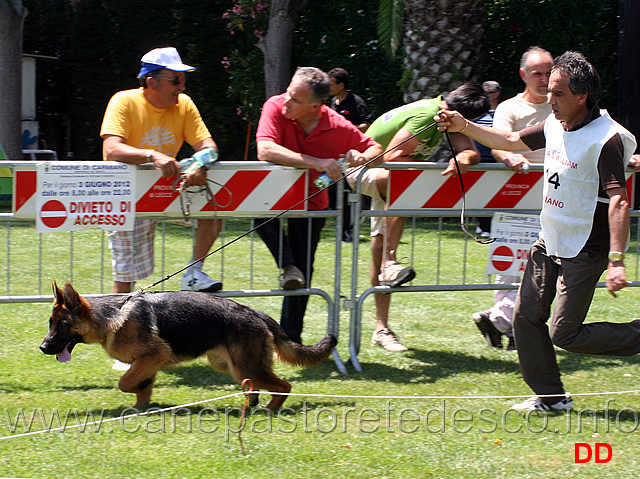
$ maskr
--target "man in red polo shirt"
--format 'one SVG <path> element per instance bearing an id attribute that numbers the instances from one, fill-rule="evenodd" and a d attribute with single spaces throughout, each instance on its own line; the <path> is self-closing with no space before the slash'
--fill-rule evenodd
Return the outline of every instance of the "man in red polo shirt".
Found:
<path id="1" fill-rule="evenodd" d="M 292 167 L 310 169 L 309 180 L 309 196 L 319 191 L 313 181 L 324 172 L 334 180 L 340 178 L 342 171 L 338 159 L 343 156 L 349 167 L 364 164 L 382 153 L 380 145 L 360 132 L 354 125 L 324 104 L 330 93 L 330 81 L 326 73 L 314 67 L 302 67 L 297 69 L 285 93 L 271 97 L 264 104 L 256 134 L 258 159 Z M 282 289 L 296 289 L 310 286 L 315 253 L 326 218 L 288 218 L 287 231 L 280 239 L 281 228 L 277 222 L 271 220 L 257 230 L 283 272 L 281 283 Z M 281 316 L 281 325 L 292 340 L 301 343 L 301 334 L 308 296 L 285 296 Z M 309 200 L 308 210 L 326 210 L 329 203 L 328 194 L 326 189 Z M 256 224 L 264 224 L 266 220 L 259 220 Z"/>

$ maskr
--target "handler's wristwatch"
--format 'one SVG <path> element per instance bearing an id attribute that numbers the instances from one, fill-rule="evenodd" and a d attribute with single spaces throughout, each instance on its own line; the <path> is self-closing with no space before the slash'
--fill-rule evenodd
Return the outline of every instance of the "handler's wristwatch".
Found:
<path id="1" fill-rule="evenodd" d="M 608 255 L 608 260 L 612 262 L 618 262 L 623 260 L 624 258 L 624 253 L 615 251 L 611 251 Z"/>

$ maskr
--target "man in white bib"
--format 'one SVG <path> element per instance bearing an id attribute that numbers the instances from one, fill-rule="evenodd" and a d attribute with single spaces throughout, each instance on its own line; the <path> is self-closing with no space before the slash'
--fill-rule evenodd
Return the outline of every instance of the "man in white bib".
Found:
<path id="1" fill-rule="evenodd" d="M 595 322 L 584 324 L 598 280 L 606 269 L 607 290 L 613 295 L 627 285 L 624 257 L 629 237 L 629 208 L 624 171 L 636 147 L 635 137 L 597 106 L 600 95 L 600 79 L 593 66 L 579 52 L 566 52 L 554 60 L 548 88 L 552 113 L 544 122 L 516 133 L 484 127 L 468 121 L 457 112 L 441 111 L 435 118 L 441 130 L 458 131 L 492 148 L 506 150 L 545 149 L 545 169 L 540 238 L 533 244 L 516 302 L 514 330 L 523 378 L 537 396 L 512 407 L 521 411 L 546 411 L 572 409 L 573 401 L 565 394 L 553 345 L 577 353 L 625 356 L 640 353 L 640 321 L 625 323 Z"/>

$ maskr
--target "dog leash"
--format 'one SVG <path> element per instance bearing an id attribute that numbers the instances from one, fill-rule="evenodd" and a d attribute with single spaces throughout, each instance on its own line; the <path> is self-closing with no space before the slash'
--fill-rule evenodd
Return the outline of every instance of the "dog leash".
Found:
<path id="1" fill-rule="evenodd" d="M 456 150 L 451 141 L 448 131 L 445 131 L 445 136 L 452 152 L 455 163 L 457 173 L 459 180 L 462 193 L 462 206 L 461 211 L 460 224 L 462 231 L 474 239 L 477 243 L 482 244 L 488 244 L 492 243 L 497 240 L 495 237 L 491 237 L 484 239 L 479 238 L 468 231 L 465 226 L 466 195 L 462 174 L 460 169 Z"/>
<path id="2" fill-rule="evenodd" d="M 134 295 L 143 293 L 147 290 L 156 286 L 181 273 L 197 263 L 218 252 L 254 232 L 262 226 L 281 217 L 290 211 L 321 193 L 331 185 L 327 185 L 285 210 L 269 218 L 261 224 L 252 228 L 223 245 L 203 256 L 191 262 L 182 268 L 149 285 L 138 290 L 127 297 L 125 304 Z M 398 147 L 423 133 L 438 124 L 434 122 L 422 128 L 407 138 L 371 159 L 365 163 L 354 168 L 348 172 L 344 172 L 336 182 L 344 180 L 349 176 L 359 172 Z M 456 152 L 449 138 L 448 132 L 445 132 L 447 140 L 452 150 L 462 191 L 461 227 L 463 231 L 477 242 L 481 244 L 487 244 L 495 241 L 495 237 L 485 240 L 480 239 L 473 235 L 466 229 L 464 220 L 466 204 L 466 195 Z"/>
<path id="3" fill-rule="evenodd" d="M 241 450 L 243 455 L 245 455 L 245 450 L 241 434 L 244 429 L 245 424 L 246 420 L 246 414 L 250 398 L 250 396 L 253 392 L 253 386 L 251 378 L 245 378 L 241 384 L 241 388 L 244 392 L 245 396 L 245 399 L 241 415 L 240 425 L 238 433 L 238 438 L 240 445 Z"/>

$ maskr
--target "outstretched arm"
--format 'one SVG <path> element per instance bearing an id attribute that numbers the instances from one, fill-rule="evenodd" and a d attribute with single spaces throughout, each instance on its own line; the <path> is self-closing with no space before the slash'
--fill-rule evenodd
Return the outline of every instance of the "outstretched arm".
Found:
<path id="1" fill-rule="evenodd" d="M 467 136 L 492 149 L 505 150 L 528 150 L 529 148 L 520 138 L 519 132 L 511 132 L 490 127 L 486 127 L 470 121 L 456 111 L 440 110 L 434 119 L 436 121 L 438 130 L 453 133 L 458 132 Z"/>

